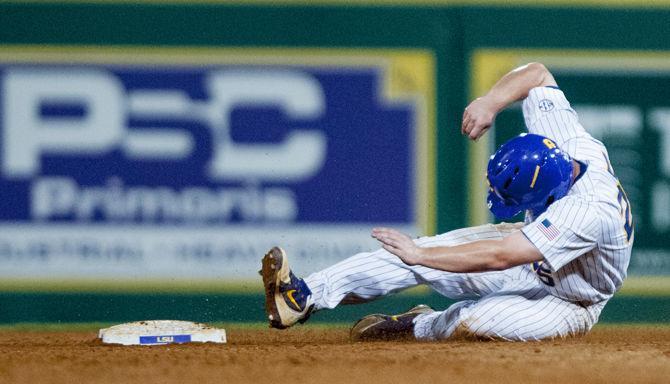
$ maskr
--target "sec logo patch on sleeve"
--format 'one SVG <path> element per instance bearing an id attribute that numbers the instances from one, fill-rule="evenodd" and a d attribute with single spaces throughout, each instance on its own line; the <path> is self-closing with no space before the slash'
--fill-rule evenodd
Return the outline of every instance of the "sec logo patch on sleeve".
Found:
<path id="1" fill-rule="evenodd" d="M 554 109 L 554 104 L 551 100 L 547 99 L 544 99 L 539 102 L 538 107 L 542 112 L 548 112 Z"/>

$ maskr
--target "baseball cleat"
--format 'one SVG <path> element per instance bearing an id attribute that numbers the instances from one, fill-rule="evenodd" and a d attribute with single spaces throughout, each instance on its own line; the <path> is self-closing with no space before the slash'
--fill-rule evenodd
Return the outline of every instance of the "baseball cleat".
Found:
<path id="1" fill-rule="evenodd" d="M 285 252 L 280 247 L 274 247 L 263 257 L 261 270 L 265 291 L 265 308 L 271 328 L 284 329 L 293 325 L 297 322 L 304 323 L 310 316 L 313 306 L 311 299 L 311 292 L 304 280 L 296 277 L 290 270 Z"/>
<path id="2" fill-rule="evenodd" d="M 435 311 L 432 308 L 426 305 L 421 304 L 414 307 L 406 312 L 396 315 L 372 314 L 364 317 L 354 324 L 350 332 L 350 337 L 352 341 L 368 341 L 397 340 L 410 339 L 414 336 L 413 332 L 414 326 L 413 320 L 420 314 L 431 313 Z"/>

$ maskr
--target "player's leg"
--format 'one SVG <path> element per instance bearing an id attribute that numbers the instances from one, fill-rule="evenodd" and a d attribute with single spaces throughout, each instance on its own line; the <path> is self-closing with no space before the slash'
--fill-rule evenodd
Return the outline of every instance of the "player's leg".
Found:
<path id="1" fill-rule="evenodd" d="M 585 307 L 561 299 L 551 295 L 539 285 L 514 292 L 514 287 L 506 288 L 500 292 L 489 295 L 477 301 L 463 301 L 455 304 L 444 311 L 417 316 L 414 322 L 414 334 L 418 340 L 439 340 L 461 335 L 482 338 L 498 339 L 512 341 L 530 341 L 585 334 L 596 323 L 599 313 L 599 309 Z"/>
<path id="2" fill-rule="evenodd" d="M 426 284 L 444 296 L 455 299 L 479 297 L 499 290 L 507 279 L 507 273 L 498 271 L 481 273 L 459 274 L 442 271 L 420 266 L 410 266 L 402 262 L 399 258 L 385 250 L 381 249 L 374 252 L 357 254 L 332 266 L 308 276 L 305 280 L 311 291 L 315 309 L 331 309 L 340 304 L 361 303 L 420 284 Z M 512 224 L 504 224 L 494 225 L 488 224 L 480 226 L 456 230 L 437 236 L 420 238 L 415 241 L 422 247 L 455 245 L 482 239 L 490 239 L 501 238 L 518 229 L 520 225 Z"/>
<path id="3" fill-rule="evenodd" d="M 418 266 L 410 266 L 405 264 L 397 257 L 382 249 L 374 252 L 357 254 L 343 261 L 311 275 L 304 279 L 311 291 L 315 309 L 332 309 L 341 304 L 353 304 L 367 302 L 383 296 L 422 284 L 426 284 L 445 296 L 456 299 L 468 297 L 478 297 L 501 287 L 503 283 L 503 275 L 499 272 L 472 274 L 455 274 Z"/>
<path id="4" fill-rule="evenodd" d="M 284 328 L 298 321 L 304 321 L 313 309 L 333 308 L 342 303 L 350 304 L 372 300 L 381 296 L 420 284 L 427 284 L 440 293 L 451 298 L 479 297 L 499 289 L 507 276 L 501 272 L 495 272 L 471 274 L 455 274 L 423 267 L 406 265 L 400 259 L 384 250 L 367 253 L 361 253 L 314 274 L 303 280 L 296 277 L 290 272 L 285 254 L 280 248 L 273 248 L 263 259 L 262 273 L 266 295 L 266 310 L 273 327 Z M 454 245 L 481 239 L 501 238 L 518 229 L 520 225 L 506 224 L 490 225 L 467 228 L 432 237 L 426 237 L 415 240 L 422 246 Z"/>

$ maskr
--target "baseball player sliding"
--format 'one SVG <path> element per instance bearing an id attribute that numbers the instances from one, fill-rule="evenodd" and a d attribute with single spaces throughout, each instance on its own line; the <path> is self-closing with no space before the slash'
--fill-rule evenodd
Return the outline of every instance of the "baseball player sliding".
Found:
<path id="1" fill-rule="evenodd" d="M 272 327 L 283 328 L 305 321 L 313 311 L 334 308 L 339 305 L 364 302 L 420 284 L 427 285 L 444 296 L 461 301 L 440 312 L 422 304 L 400 315 L 369 315 L 358 321 L 351 330 L 353 340 L 377 340 L 413 337 L 419 340 L 440 340 L 459 335 L 519 341 L 537 340 L 583 334 L 593 327 L 606 303 L 622 285 L 629 262 L 634 235 L 631 210 L 628 200 L 611 167 L 606 148 L 580 125 L 577 115 L 549 72 L 542 64 L 532 63 L 511 71 L 500 79 L 486 95 L 471 102 L 463 113 L 462 132 L 474 141 L 484 135 L 493 123 L 497 113 L 515 101 L 523 100 L 523 114 L 528 131 L 502 145 L 489 161 L 486 175 L 489 184 L 488 207 L 497 218 L 507 219 L 525 210 L 525 223 L 486 225 L 456 230 L 436 236 L 413 239 L 391 228 L 374 228 L 371 235 L 381 243 L 382 249 L 369 253 L 360 253 L 303 279 L 296 278 L 290 270 L 285 252 L 276 246 L 262 260 L 262 273 L 266 294 L 266 310 Z"/>

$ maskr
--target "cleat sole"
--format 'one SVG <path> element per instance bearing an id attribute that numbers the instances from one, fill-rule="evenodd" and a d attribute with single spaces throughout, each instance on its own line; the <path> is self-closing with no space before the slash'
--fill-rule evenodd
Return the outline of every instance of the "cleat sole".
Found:
<path id="1" fill-rule="evenodd" d="M 278 277 L 277 274 L 283 263 L 283 251 L 277 247 L 273 247 L 263 258 L 262 262 L 261 277 L 262 275 L 265 291 L 265 307 L 268 318 L 271 328 L 284 329 L 289 327 L 283 325 L 276 306 L 275 295 Z"/>

